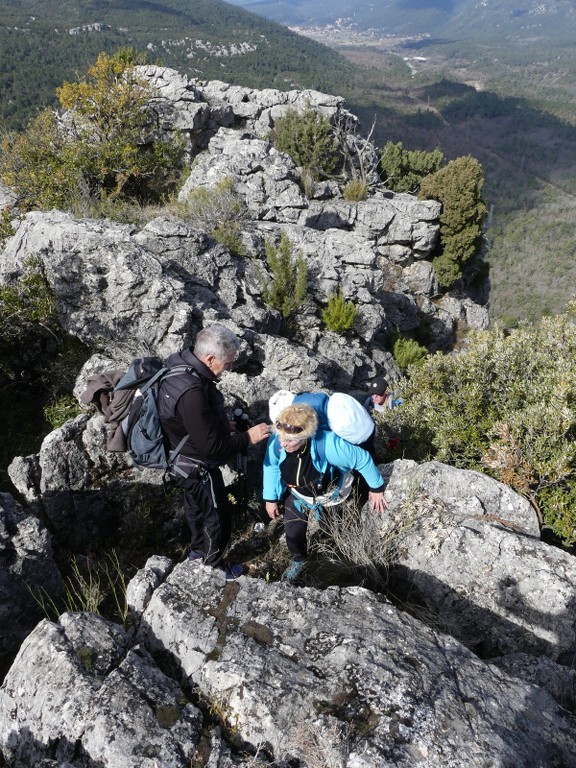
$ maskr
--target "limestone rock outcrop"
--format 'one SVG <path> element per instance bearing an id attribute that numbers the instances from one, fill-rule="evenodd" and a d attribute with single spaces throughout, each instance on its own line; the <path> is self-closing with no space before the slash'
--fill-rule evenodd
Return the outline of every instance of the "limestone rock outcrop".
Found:
<path id="1" fill-rule="evenodd" d="M 49 532 L 39 519 L 21 506 L 8 493 L 1 493 L 0 498 L 0 662 L 10 661 L 24 639 L 44 615 L 44 608 L 48 607 L 50 600 L 58 600 L 64 589 L 63 580 L 53 558 L 52 542 Z"/>
<path id="2" fill-rule="evenodd" d="M 385 526 L 403 525 L 402 551 L 395 571 L 399 584 L 432 613 L 440 626 L 483 657 L 508 655 L 520 652 L 540 656 L 572 666 L 576 657 L 576 627 L 574 621 L 574 585 L 576 581 L 576 561 L 574 556 L 540 540 L 540 528 L 533 508 L 528 501 L 504 485 L 476 472 L 460 470 L 435 462 L 418 465 L 413 462 L 394 462 L 387 488 L 391 503 Z"/>
<path id="3" fill-rule="evenodd" d="M 25 642 L 0 691 L 1 745 L 11 765 L 33 765 L 48 757 L 77 768 L 100 765 L 118 768 L 189 765 L 201 747 L 203 709 L 235 736 L 232 753 L 215 725 L 211 725 L 207 760 L 203 764 L 248 766 L 281 765 L 312 765 L 315 754 L 331 765 L 355 768 L 434 766 L 573 766 L 576 737 L 573 718 L 544 689 L 515 678 L 482 661 L 451 637 L 430 629 L 363 588 L 302 589 L 245 578 L 228 585 L 220 573 L 194 562 L 179 564 L 153 592 L 133 638 L 100 617 L 64 614 L 56 624 L 44 620 Z"/>

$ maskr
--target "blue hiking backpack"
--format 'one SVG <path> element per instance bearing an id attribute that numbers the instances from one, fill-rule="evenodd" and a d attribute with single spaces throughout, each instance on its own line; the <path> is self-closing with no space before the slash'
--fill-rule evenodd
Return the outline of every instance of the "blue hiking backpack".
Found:
<path id="1" fill-rule="evenodd" d="M 128 414 L 121 424 L 125 434 L 129 453 L 135 465 L 141 468 L 152 468 L 178 472 L 175 462 L 190 435 L 185 435 L 172 451 L 168 448 L 162 428 L 157 402 L 159 386 L 162 380 L 171 377 L 180 376 L 184 373 L 192 374 L 199 378 L 193 368 L 184 365 L 165 367 L 159 359 L 154 357 L 143 357 L 134 359 L 126 373 L 114 388 L 114 392 L 130 389 L 136 390 Z M 190 384 L 183 383 L 182 393 L 190 388 Z"/>

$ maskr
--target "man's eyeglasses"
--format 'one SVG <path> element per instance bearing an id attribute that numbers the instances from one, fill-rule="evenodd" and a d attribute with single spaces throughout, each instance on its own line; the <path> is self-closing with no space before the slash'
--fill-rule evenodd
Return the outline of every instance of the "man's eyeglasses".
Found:
<path id="1" fill-rule="evenodd" d="M 299 434 L 303 431 L 304 427 L 284 423 L 282 422 L 276 422 L 275 425 L 276 429 L 284 432 L 287 434 Z"/>

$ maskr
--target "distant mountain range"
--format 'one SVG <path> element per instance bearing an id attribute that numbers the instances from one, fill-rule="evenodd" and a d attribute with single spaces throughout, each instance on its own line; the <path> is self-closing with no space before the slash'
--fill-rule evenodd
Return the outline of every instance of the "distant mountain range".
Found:
<path id="1" fill-rule="evenodd" d="M 406 0 L 257 0 L 229 0 L 232 2 L 267 18 L 289 26 L 307 27 L 333 25 L 359 32 L 373 31 L 385 35 L 428 35 L 442 38 L 453 36 L 478 39 L 509 36 L 521 39 L 532 39 L 542 36 L 547 37 L 574 38 L 576 26 L 576 5 L 573 0 L 495 0 Z"/>

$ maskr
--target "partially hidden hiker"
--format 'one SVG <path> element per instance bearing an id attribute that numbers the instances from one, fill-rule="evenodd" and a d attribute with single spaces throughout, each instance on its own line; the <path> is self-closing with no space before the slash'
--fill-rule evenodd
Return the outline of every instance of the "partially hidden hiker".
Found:
<path id="1" fill-rule="evenodd" d="M 364 407 L 369 413 L 376 412 L 382 412 L 386 410 L 394 408 L 402 404 L 402 400 L 396 397 L 394 393 L 389 389 L 389 384 L 385 377 L 381 376 L 377 376 L 369 382 L 367 387 L 369 395 L 364 402 Z"/>
<path id="2" fill-rule="evenodd" d="M 403 404 L 403 400 L 399 398 L 389 389 L 389 385 L 387 379 L 382 376 L 377 376 L 369 382 L 367 387 L 369 395 L 364 402 L 364 407 L 373 418 L 376 413 L 384 412 Z M 376 432 L 374 431 L 370 439 L 364 446 L 371 454 L 374 458 L 376 455 L 376 444 L 375 442 Z M 393 452 L 398 449 L 398 438 L 390 436 L 386 442 L 387 448 Z"/>
<path id="3" fill-rule="evenodd" d="M 202 330 L 197 334 L 194 345 L 170 356 L 165 363 L 169 367 L 187 365 L 190 372 L 161 380 L 158 405 L 162 428 L 173 450 L 185 435 L 189 435 L 176 461 L 177 472 L 172 472 L 172 479 L 183 491 L 184 516 L 191 533 L 189 558 L 223 570 L 228 581 L 242 574 L 242 566 L 224 561 L 224 555 L 231 536 L 232 520 L 232 509 L 224 483 L 220 467 L 240 453 L 245 453 L 249 445 L 256 444 L 270 435 L 271 427 L 265 423 L 259 423 L 244 431 L 235 431 L 226 413 L 223 396 L 217 387 L 221 374 L 232 367 L 240 346 L 240 341 L 231 330 L 220 324 L 215 324 Z"/>
<path id="4" fill-rule="evenodd" d="M 351 444 L 333 432 L 318 429 L 318 417 L 314 408 L 305 404 L 292 404 L 278 412 L 273 425 L 274 434 L 269 437 L 264 462 L 263 481 L 263 497 L 268 516 L 273 519 L 279 516 L 283 505 L 286 541 L 291 557 L 291 563 L 283 575 L 283 580 L 294 581 L 302 574 L 307 558 L 307 527 L 309 514 L 319 515 L 329 508 L 341 504 L 351 491 L 354 480 L 352 470 L 356 470 L 365 480 L 369 488 L 368 502 L 372 512 L 383 513 L 388 505 L 384 496 L 385 482 L 368 452 L 359 446 Z"/>

